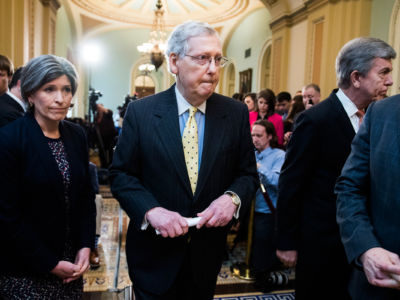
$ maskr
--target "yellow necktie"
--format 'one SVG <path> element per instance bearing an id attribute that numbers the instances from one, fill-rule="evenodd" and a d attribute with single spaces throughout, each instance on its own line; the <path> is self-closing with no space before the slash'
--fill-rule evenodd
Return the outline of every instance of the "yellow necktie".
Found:
<path id="1" fill-rule="evenodd" d="M 191 107 L 189 111 L 189 117 L 186 123 L 182 138 L 182 141 L 185 159 L 186 165 L 193 194 L 195 193 L 198 177 L 198 138 L 197 125 L 196 121 L 195 116 L 197 109 L 196 107 Z"/>

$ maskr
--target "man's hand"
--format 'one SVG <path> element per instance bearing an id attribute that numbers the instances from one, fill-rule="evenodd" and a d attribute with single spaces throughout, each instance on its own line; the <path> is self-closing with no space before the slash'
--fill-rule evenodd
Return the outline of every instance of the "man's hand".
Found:
<path id="1" fill-rule="evenodd" d="M 146 216 L 147 220 L 151 225 L 154 228 L 159 231 L 162 236 L 166 238 L 167 237 L 174 238 L 186 234 L 188 231 L 188 226 L 187 222 L 179 213 L 171 211 L 161 207 L 155 207 L 147 212 Z"/>
<path id="2" fill-rule="evenodd" d="M 197 214 L 201 218 L 200 222 L 196 225 L 197 229 L 200 229 L 204 224 L 208 227 L 222 227 L 228 224 L 231 220 L 233 216 L 236 211 L 237 207 L 232 201 L 232 198 L 228 195 L 224 194 L 215 200 L 203 211 Z"/>
<path id="3" fill-rule="evenodd" d="M 296 265 L 297 259 L 297 251 L 295 250 L 281 251 L 283 250 L 277 250 L 276 253 L 277 256 L 283 264 L 287 267 L 293 267 Z"/>
<path id="4" fill-rule="evenodd" d="M 375 247 L 368 250 L 362 254 L 361 259 L 366 276 L 370 284 L 381 287 L 400 289 L 400 260 L 398 255 L 379 247 Z"/>

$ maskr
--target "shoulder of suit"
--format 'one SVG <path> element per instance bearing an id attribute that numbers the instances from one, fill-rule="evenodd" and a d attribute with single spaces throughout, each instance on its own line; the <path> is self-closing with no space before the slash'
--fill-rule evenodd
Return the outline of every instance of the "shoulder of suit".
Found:
<path id="1" fill-rule="evenodd" d="M 302 114 L 309 117 L 313 119 L 326 119 L 333 115 L 341 113 L 345 113 L 344 109 L 341 109 L 342 106 L 339 100 L 336 95 L 332 94 L 330 96 L 322 101 L 316 105 L 302 112 Z"/>
<path id="2" fill-rule="evenodd" d="M 61 123 L 64 128 L 64 130 L 67 130 L 83 136 L 85 135 L 85 131 L 82 127 L 81 125 L 77 124 L 67 120 L 63 120 L 62 123 Z"/>
<path id="3" fill-rule="evenodd" d="M 246 113 L 248 111 L 247 108 L 247 106 L 243 103 L 234 99 L 217 93 L 213 93 L 213 95 L 206 101 L 213 101 L 220 105 L 224 106 L 227 109 L 231 108 L 232 109 L 241 109 L 241 110 L 245 109 Z"/>
<path id="4" fill-rule="evenodd" d="M 391 111 L 395 111 L 397 114 L 397 110 L 396 109 L 400 108 L 400 94 L 398 94 L 384 99 L 383 100 L 375 101 L 369 105 L 371 106 L 367 109 L 374 107 L 374 109 L 387 109 Z"/>

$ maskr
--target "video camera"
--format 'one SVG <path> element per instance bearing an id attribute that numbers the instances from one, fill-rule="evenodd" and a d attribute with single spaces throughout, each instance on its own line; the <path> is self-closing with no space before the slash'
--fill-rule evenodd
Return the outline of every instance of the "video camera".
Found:
<path id="1" fill-rule="evenodd" d="M 94 116 L 97 110 L 97 107 L 96 102 L 97 102 L 99 98 L 103 96 L 101 92 L 90 87 L 89 90 L 89 115 L 90 121 L 94 121 Z"/>
<path id="2" fill-rule="evenodd" d="M 123 105 L 120 112 L 120 116 L 123 118 L 125 114 L 127 108 L 130 102 L 137 100 L 138 100 L 138 97 L 136 93 L 131 96 L 128 94 L 126 95 L 124 104 Z"/>

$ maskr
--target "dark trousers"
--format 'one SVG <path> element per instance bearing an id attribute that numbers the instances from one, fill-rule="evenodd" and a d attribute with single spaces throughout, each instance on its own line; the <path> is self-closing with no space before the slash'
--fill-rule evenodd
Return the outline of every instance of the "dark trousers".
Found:
<path id="1" fill-rule="evenodd" d="M 254 215 L 253 232 L 252 252 L 251 259 L 251 264 L 256 274 L 265 274 L 270 272 L 274 268 L 280 265 L 279 261 L 276 255 L 276 247 L 275 224 L 275 215 L 271 214 L 257 213 L 257 211 Z"/>
<path id="2" fill-rule="evenodd" d="M 321 299 L 328 300 L 351 300 L 348 291 L 349 274 L 350 268 L 347 262 L 343 246 L 339 243 L 336 244 L 332 243 L 328 245 L 321 245 L 321 241 L 314 241 L 314 244 L 308 243 L 307 247 L 300 247 L 298 254 L 298 260 L 296 266 L 296 279 L 295 284 L 296 296 L 296 300 L 317 300 Z M 366 299 L 371 299 L 367 297 Z"/>
<path id="3" fill-rule="evenodd" d="M 216 283 L 216 279 L 212 286 L 199 286 L 193 278 L 193 272 L 197 272 L 192 267 L 190 263 L 190 256 L 189 251 L 186 251 L 184 262 L 181 268 L 175 281 L 169 290 L 165 294 L 161 295 L 157 295 L 147 291 L 133 287 L 136 299 L 137 300 L 205 300 L 212 300 L 214 296 L 214 292 Z M 153 283 L 157 285 L 157 282 Z"/>

